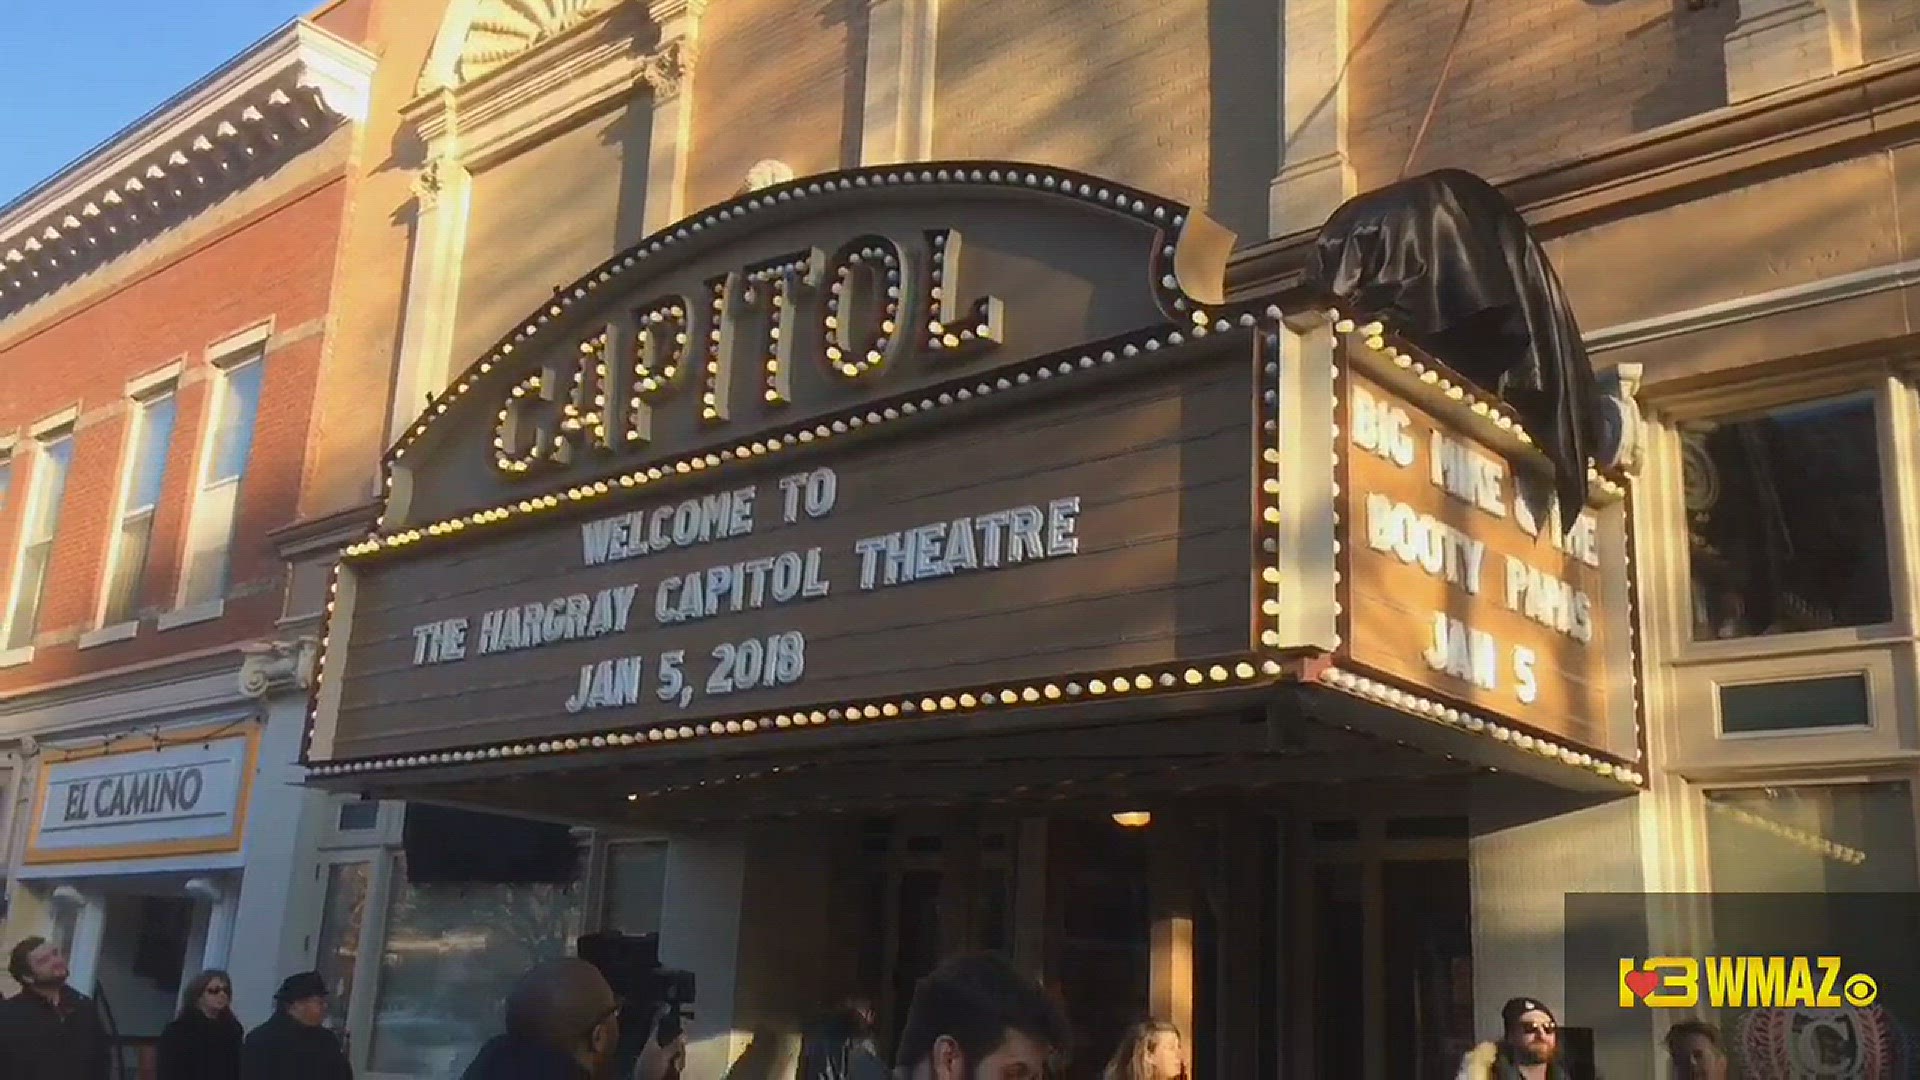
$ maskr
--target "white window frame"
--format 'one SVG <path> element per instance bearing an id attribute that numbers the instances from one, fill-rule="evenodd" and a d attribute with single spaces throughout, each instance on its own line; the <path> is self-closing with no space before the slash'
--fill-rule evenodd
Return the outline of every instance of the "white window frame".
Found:
<path id="1" fill-rule="evenodd" d="M 382 802 L 380 826 L 375 830 L 342 832 L 337 829 L 339 800 L 328 800 L 327 845 L 331 845 L 319 854 L 314 881 L 323 894 L 315 898 L 313 926 L 302 951 L 303 962 L 309 969 L 318 963 L 319 914 L 324 908 L 324 887 L 329 867 L 337 863 L 370 863 L 367 904 L 357 945 L 362 962 L 355 969 L 347 1019 L 349 1060 L 355 1076 L 373 1080 L 412 1080 L 407 1074 L 374 1072 L 370 1067 L 372 1026 L 378 1007 L 381 971 L 394 892 L 400 881 L 401 846 L 405 804 L 396 802 Z M 608 853 L 611 846 L 627 843 L 652 842 L 672 844 L 666 835 L 609 836 L 595 832 L 584 840 L 581 891 L 583 933 L 605 927 Z"/>
<path id="2" fill-rule="evenodd" d="M 1890 768 L 1867 763 L 1848 770 L 1822 772 L 1762 773 L 1727 777 L 1690 785 L 1695 806 L 1701 864 L 1698 870 L 1705 891 L 1714 891 L 1709 818 L 1715 812 L 1709 805 L 1711 795 L 1718 792 L 1745 791 L 1775 787 L 1787 788 L 1850 787 L 1877 783 L 1902 782 L 1907 785 L 1909 802 L 1916 824 L 1916 851 L 1920 853 L 1920 775 L 1909 768 Z M 1915 865 L 1915 874 L 1920 877 L 1920 865 Z"/>
<path id="3" fill-rule="evenodd" d="M 115 512 L 109 526 L 108 547 L 93 626 L 97 628 L 82 636 L 79 645 L 84 648 L 135 637 L 138 625 L 137 599 L 140 586 L 153 562 L 151 534 L 131 586 L 134 592 L 122 617 L 109 626 L 108 619 L 113 603 L 113 588 L 127 554 L 123 542 L 126 522 L 140 512 L 152 518 L 158 510 L 159 492 L 153 505 L 141 509 L 128 506 L 141 465 L 140 452 L 153 406 L 171 396 L 175 411 L 174 428 L 165 447 L 161 447 L 163 476 L 179 417 L 179 381 L 182 365 L 177 361 L 127 383 L 128 418 L 116 491 Z"/>
<path id="4" fill-rule="evenodd" d="M 263 398 L 271 325 L 263 325 L 221 341 L 209 349 L 210 373 L 207 406 L 195 465 L 186 541 L 182 553 L 173 610 L 160 616 L 157 628 L 165 630 L 218 618 L 225 612 L 225 594 L 230 584 L 233 539 L 247 472 L 251 470 L 253 449 L 250 439 L 247 462 L 236 478 L 209 483 L 224 415 L 231 402 L 231 378 L 252 365 L 260 365 Z M 210 595 L 195 595 L 205 584 L 195 577 L 196 554 L 212 551 L 211 539 L 219 534 L 220 581 Z M 225 498 L 217 510 L 210 492 L 217 492 Z M 259 415 L 256 404 L 254 435 L 258 433 Z"/>
<path id="5" fill-rule="evenodd" d="M 44 603 L 46 579 L 50 571 L 53 545 L 57 544 L 61 513 L 71 475 L 78 408 L 72 407 L 32 425 L 29 431 L 32 463 L 23 487 L 24 504 L 14 548 L 9 561 L 8 583 L 4 593 L 4 608 L 0 608 L 0 645 L 10 639 L 14 630 L 12 622 L 21 594 L 27 558 L 33 535 L 45 528 L 48 560 L 38 587 L 41 593 L 34 608 L 35 634 L 39 632 L 40 613 Z M 51 499 L 46 496 L 48 476 L 45 471 L 50 446 L 63 440 L 68 441 L 68 460 L 58 496 Z M 23 665 L 34 658 L 34 645 L 30 642 L 17 648 L 0 649 L 0 668 Z M 51 516 L 50 524 L 38 519 Z M 12 459 L 17 465 L 20 456 L 14 455 Z"/>

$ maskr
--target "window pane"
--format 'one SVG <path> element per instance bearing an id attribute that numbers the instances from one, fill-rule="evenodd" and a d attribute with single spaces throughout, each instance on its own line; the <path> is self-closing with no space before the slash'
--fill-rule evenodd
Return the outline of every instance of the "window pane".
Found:
<path id="1" fill-rule="evenodd" d="M 154 507 L 160 499 L 176 415 L 176 398 L 170 392 L 143 402 L 138 409 L 126 499 L 124 511 L 131 512 Z"/>
<path id="2" fill-rule="evenodd" d="M 232 536 L 238 488 L 237 482 L 226 482 L 202 491 L 194 510 L 185 567 L 182 606 L 190 606 L 220 598 L 225 592 L 230 541 Z"/>
<path id="3" fill-rule="evenodd" d="M 1724 686 L 1719 688 L 1721 732 L 1735 734 L 1869 725 L 1867 680 L 1861 674 L 1803 680 Z"/>
<path id="4" fill-rule="evenodd" d="M 25 547 L 18 570 L 18 580 L 12 609 L 8 615 L 5 649 L 24 648 L 31 645 L 37 629 L 37 619 L 46 578 L 47 565 L 51 551 L 51 543 L 38 543 Z"/>
<path id="5" fill-rule="evenodd" d="M 316 951 L 316 968 L 331 992 L 328 1003 L 329 1025 L 337 1031 L 345 1027 L 353 989 L 360 940 L 369 888 L 371 864 L 367 862 L 330 864 Z"/>
<path id="6" fill-rule="evenodd" d="M 6 510 L 8 496 L 11 486 L 13 465 L 11 456 L 0 458 L 0 513 Z"/>
<path id="7" fill-rule="evenodd" d="M 364 831 L 373 829 L 377 826 L 379 818 L 380 802 L 357 800 L 339 805 L 336 826 L 339 831 Z"/>
<path id="8" fill-rule="evenodd" d="M 205 484 L 210 485 L 237 480 L 244 475 L 250 455 L 258 409 L 264 364 L 256 359 L 239 366 L 226 369 L 223 377 L 217 428 L 214 434 Z"/>
<path id="9" fill-rule="evenodd" d="M 638 842 L 612 844 L 608 850 L 605 929 L 629 934 L 658 933 L 660 925 L 668 844 L 664 842 Z"/>
<path id="10" fill-rule="evenodd" d="M 1792 786 L 1720 790 L 1707 792 L 1709 864 L 1714 892 L 1843 892 L 1910 891 L 1920 886 L 1920 869 L 1916 868 L 1915 815 L 1909 785 L 1901 780 L 1875 783 Z"/>
<path id="11" fill-rule="evenodd" d="M 371 1072 L 437 1078 L 458 1076 L 482 1043 L 499 1031 L 501 1003 L 513 980 L 538 961 L 570 955 L 582 921 L 579 888 L 544 885 L 417 886 L 396 882 L 383 951 L 369 1062 Z"/>
<path id="12" fill-rule="evenodd" d="M 154 515 L 151 507 L 124 517 L 117 538 L 112 573 L 109 581 L 103 623 L 109 625 L 130 620 L 136 616 L 138 591 L 147 559 Z"/>
<path id="13" fill-rule="evenodd" d="M 30 476 L 31 493 L 27 516 L 22 529 L 22 545 L 15 577 L 12 607 L 7 616 L 5 649 L 23 648 L 31 644 L 35 633 L 51 552 L 71 461 L 72 439 L 70 433 L 42 443 Z"/>
<path id="14" fill-rule="evenodd" d="M 1704 425 L 1683 435 L 1685 502 L 1689 521 L 1695 639 L 1723 639 L 1885 623 L 1892 618 L 1875 410 L 1871 398 L 1849 398 L 1784 408 L 1746 419 Z"/>

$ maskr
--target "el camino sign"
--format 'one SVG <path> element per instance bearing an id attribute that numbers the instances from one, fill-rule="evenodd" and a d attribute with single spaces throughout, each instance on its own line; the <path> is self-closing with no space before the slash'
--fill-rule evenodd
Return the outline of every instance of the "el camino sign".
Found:
<path id="1" fill-rule="evenodd" d="M 130 742 L 122 749 L 78 753 L 44 765 L 40 775 L 33 833 L 25 861 L 29 864 L 238 852 L 242 837 L 245 807 L 254 761 L 256 736 L 244 731 L 202 741 L 180 741 L 163 733 L 159 749 Z"/>

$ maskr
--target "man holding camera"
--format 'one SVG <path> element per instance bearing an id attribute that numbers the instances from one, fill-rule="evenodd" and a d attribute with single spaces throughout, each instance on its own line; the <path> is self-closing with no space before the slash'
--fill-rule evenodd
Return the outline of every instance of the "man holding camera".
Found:
<path id="1" fill-rule="evenodd" d="M 599 969 L 584 960 L 564 959 L 539 964 L 516 981 L 505 1002 L 506 1033 L 489 1041 L 463 1075 L 463 1080 L 629 1080 L 611 1075 L 620 1047 L 620 1002 Z M 663 1044 L 654 1034 L 668 1010 L 663 1007 L 656 1015 L 630 1080 L 667 1080 L 678 1077 L 685 1055 L 684 1033 Z"/>

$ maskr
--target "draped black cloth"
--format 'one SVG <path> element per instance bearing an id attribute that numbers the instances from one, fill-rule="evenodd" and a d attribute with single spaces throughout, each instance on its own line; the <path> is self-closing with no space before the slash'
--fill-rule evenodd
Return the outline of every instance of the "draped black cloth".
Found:
<path id="1" fill-rule="evenodd" d="M 1358 321 L 1382 320 L 1413 344 L 1510 405 L 1554 467 L 1554 492 L 1567 529 L 1585 505 L 1587 464 L 1600 446 L 1601 397 L 1591 363 L 1562 287 L 1543 250 L 1517 209 L 1487 181 L 1462 170 L 1439 170 L 1357 196 L 1334 211 L 1315 239 L 1305 283 Z"/>

